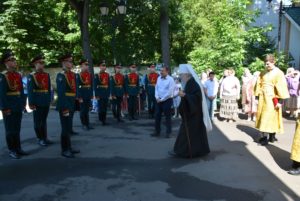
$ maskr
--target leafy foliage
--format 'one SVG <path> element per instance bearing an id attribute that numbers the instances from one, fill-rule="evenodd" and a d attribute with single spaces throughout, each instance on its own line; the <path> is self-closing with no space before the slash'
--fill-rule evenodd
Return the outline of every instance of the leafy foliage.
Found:
<path id="1" fill-rule="evenodd" d="M 78 39 L 80 38 L 76 21 L 74 23 L 75 15 L 66 2 L 62 0 L 7 0 L 2 3 L 3 9 L 0 14 L 0 38 L 1 50 L 10 49 L 14 51 L 19 60 L 19 64 L 26 67 L 32 57 L 41 52 L 44 54 L 49 62 L 56 62 L 59 54 L 67 51 L 76 52 L 76 50 L 80 52 L 80 47 L 78 44 Z"/>
<path id="2" fill-rule="evenodd" d="M 249 0 L 169 0 L 171 57 L 173 65 L 189 62 L 193 64 L 198 72 L 210 68 L 220 74 L 224 68 L 234 67 L 239 73 L 244 65 L 254 71 L 260 68 L 262 60 L 265 54 L 274 52 L 274 42 L 268 38 L 267 33 L 272 27 L 253 27 L 249 26 L 260 12 L 248 10 Z M 0 50 L 11 49 L 15 52 L 21 66 L 27 66 L 31 58 L 39 52 L 43 52 L 49 63 L 56 63 L 58 55 L 64 52 L 73 52 L 77 61 L 82 55 L 82 40 L 77 16 L 75 10 L 69 5 L 68 0 L 1 0 L 0 5 Z M 128 1 L 127 14 L 124 16 L 115 14 L 114 0 L 106 1 L 111 5 L 109 16 L 104 17 L 100 15 L 99 4 L 101 0 L 90 0 L 90 10 L 89 27 L 91 51 L 95 64 L 104 59 L 110 64 L 117 62 L 126 65 L 132 62 L 147 64 L 151 62 L 161 62 L 162 58 L 159 23 L 160 19 L 160 5 L 162 0 L 143 0 Z M 279 66 L 285 67 L 287 60 L 281 56 Z"/>

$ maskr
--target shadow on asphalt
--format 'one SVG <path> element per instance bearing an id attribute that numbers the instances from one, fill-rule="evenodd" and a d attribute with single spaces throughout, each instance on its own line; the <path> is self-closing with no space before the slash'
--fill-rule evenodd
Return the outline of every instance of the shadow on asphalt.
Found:
<path id="1" fill-rule="evenodd" d="M 230 150 L 222 149 L 222 144 L 217 144 L 218 147 L 211 146 L 212 152 L 207 156 L 202 158 L 189 160 L 189 159 L 168 158 L 160 159 L 136 159 L 120 157 L 116 156 L 111 158 L 82 158 L 68 159 L 64 159 L 58 156 L 55 158 L 46 158 L 26 159 L 17 161 L 0 158 L 4 162 L 0 167 L 0 199 L 2 194 L 15 194 L 27 187 L 36 184 L 42 184 L 47 186 L 49 184 L 56 184 L 65 179 L 86 176 L 103 180 L 112 179 L 121 179 L 123 182 L 107 187 L 108 191 L 120 189 L 124 187 L 129 182 L 146 183 L 159 181 L 168 184 L 167 191 L 177 198 L 199 200 L 215 200 L 238 201 L 262 201 L 268 192 L 255 192 L 245 189 L 232 187 L 201 179 L 186 172 L 173 171 L 187 166 L 194 165 L 202 171 L 208 171 L 200 168 L 208 162 L 220 166 L 214 174 L 228 176 L 228 172 L 222 170 L 222 165 L 219 161 L 220 157 L 230 154 Z M 221 142 L 229 143 L 233 149 L 240 150 L 240 154 L 252 157 L 252 161 L 258 161 L 255 167 L 259 167 L 252 171 L 262 171 L 266 172 L 270 175 L 270 181 L 277 183 L 278 189 L 271 189 L 278 191 L 279 196 L 278 200 L 283 201 L 288 199 L 281 193 L 283 192 L 293 198 L 297 198 L 297 195 L 292 191 L 274 175 L 267 169 L 245 148 L 246 144 L 240 141 L 229 141 L 221 131 L 214 126 L 214 133 L 209 138 L 210 141 L 217 139 Z M 139 140 L 139 137 L 143 137 L 150 134 L 150 130 L 153 129 L 153 120 L 140 120 L 130 123 L 118 124 L 117 127 L 122 129 L 126 132 L 126 136 L 117 138 L 119 140 Z M 236 170 L 229 173 L 234 174 L 243 170 L 243 165 L 247 165 L 247 158 L 240 166 L 235 166 Z M 106 138 L 100 134 L 93 137 L 92 141 Z M 70 190 L 66 185 L 62 194 L 66 194 Z M 247 131 L 251 133 L 251 129 L 239 126 L 239 128 Z M 40 151 L 46 154 L 45 150 L 36 149 L 33 153 Z M 44 201 L 45 197 L 34 199 L 40 201 Z M 91 146 L 88 142 L 81 145 L 83 146 Z M 270 152 L 276 152 L 275 148 L 271 147 Z M 133 127 L 139 127 L 140 131 L 136 131 Z M 32 138 L 29 142 L 35 143 Z M 126 139 L 131 136 L 132 139 Z M 112 151 L 115 148 L 111 147 Z"/>
<path id="2" fill-rule="evenodd" d="M 281 169 L 286 171 L 290 169 L 291 167 L 290 153 L 270 143 L 268 143 L 270 144 L 264 147 L 269 151 L 272 156 L 274 160 Z M 258 143 L 258 139 L 262 136 L 260 136 L 260 132 L 258 130 L 248 126 L 244 125 L 237 125 L 237 128 L 251 137 L 252 137 L 253 141 L 257 143 Z"/>

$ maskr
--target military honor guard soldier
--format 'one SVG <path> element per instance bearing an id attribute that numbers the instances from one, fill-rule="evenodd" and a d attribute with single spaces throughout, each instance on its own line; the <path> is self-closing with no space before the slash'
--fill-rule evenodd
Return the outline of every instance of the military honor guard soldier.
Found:
<path id="1" fill-rule="evenodd" d="M 57 94 L 58 96 L 56 109 L 59 111 L 60 120 L 61 124 L 61 140 L 62 156 L 69 158 L 73 158 L 75 154 L 80 152 L 80 151 L 72 148 L 71 143 L 72 121 L 72 115 L 74 112 L 75 107 L 76 91 L 76 77 L 75 73 L 71 71 L 73 64 L 73 59 L 71 54 L 65 54 L 60 59 L 63 69 L 63 71 L 57 74 L 56 80 L 57 86 Z"/>
<path id="2" fill-rule="evenodd" d="M 14 159 L 18 159 L 24 155 L 28 155 L 28 153 L 22 150 L 21 145 L 20 136 L 22 113 L 25 107 L 25 101 L 23 89 L 22 80 L 21 74 L 17 72 L 17 66 L 16 59 L 11 51 L 6 51 L 8 52 L 3 53 L 1 61 L 6 67 L 7 70 L 1 73 L 0 74 L 0 110 L 2 111 L 5 129 L 6 138 L 7 146 L 9 150 L 9 156 Z"/>
<path id="3" fill-rule="evenodd" d="M 125 78 L 125 90 L 128 96 L 128 109 L 129 119 L 130 121 L 135 120 L 137 120 L 136 115 L 138 97 L 140 89 L 139 84 L 139 75 L 137 74 L 136 65 L 134 64 L 133 63 L 130 67 L 130 72 Z"/>
<path id="4" fill-rule="evenodd" d="M 107 111 L 108 103 L 110 95 L 110 76 L 106 71 L 106 65 L 104 61 L 100 64 L 100 72 L 94 76 L 94 89 L 96 98 L 98 101 L 98 116 L 100 121 L 101 121 L 103 126 L 108 125 L 108 124 L 106 121 Z"/>
<path id="5" fill-rule="evenodd" d="M 123 120 L 121 118 L 121 105 L 123 98 L 124 95 L 125 79 L 124 75 L 121 72 L 121 65 L 118 64 L 114 66 L 115 71 L 115 75 L 111 76 L 111 87 L 112 105 L 112 109 L 113 115 L 118 121 L 119 122 L 123 122 Z"/>
<path id="6" fill-rule="evenodd" d="M 78 99 L 80 104 L 80 119 L 84 130 L 89 130 L 94 128 L 90 126 L 89 116 L 89 112 L 91 105 L 91 100 L 93 99 L 93 95 L 92 76 L 90 72 L 89 73 L 88 60 L 84 59 L 81 59 L 79 63 L 81 68 L 81 72 L 80 73 L 76 75 L 77 87 L 78 87 L 77 96 Z"/>
<path id="7" fill-rule="evenodd" d="M 35 67 L 35 71 L 31 73 L 28 77 L 28 96 L 29 106 L 31 110 L 33 110 L 34 129 L 38 140 L 38 144 L 42 146 L 46 146 L 53 143 L 47 138 L 47 119 L 49 111 L 51 100 L 51 84 L 50 77 L 48 73 L 44 72 L 44 68 L 45 64 L 43 55 L 38 55 L 32 59 L 31 64 Z"/>
<path id="8" fill-rule="evenodd" d="M 152 64 L 149 66 L 149 70 L 150 72 L 145 78 L 145 86 L 147 94 L 148 108 L 149 117 L 152 118 L 154 118 L 155 109 L 156 105 L 155 90 L 155 88 L 159 75 L 155 70 L 155 66 L 156 65 Z"/>

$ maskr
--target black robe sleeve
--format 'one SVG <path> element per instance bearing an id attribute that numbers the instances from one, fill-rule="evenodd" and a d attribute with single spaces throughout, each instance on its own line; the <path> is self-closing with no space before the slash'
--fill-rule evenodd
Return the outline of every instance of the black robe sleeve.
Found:
<path id="1" fill-rule="evenodd" d="M 192 116 L 196 113 L 199 112 L 199 106 L 201 109 L 202 105 L 202 95 L 201 90 L 199 86 L 193 78 L 191 78 L 187 83 L 186 87 L 185 88 L 185 93 L 186 95 L 182 98 L 181 110 L 185 110 L 184 111 L 180 111 L 185 113 L 185 116 Z"/>

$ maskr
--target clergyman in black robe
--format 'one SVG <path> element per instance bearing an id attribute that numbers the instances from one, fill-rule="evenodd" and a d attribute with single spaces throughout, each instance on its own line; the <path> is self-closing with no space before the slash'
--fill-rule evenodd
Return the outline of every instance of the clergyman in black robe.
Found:
<path id="1" fill-rule="evenodd" d="M 200 86 L 190 74 L 188 74 L 189 77 L 185 83 L 184 92 L 182 92 L 181 102 L 179 107 L 179 111 L 182 118 L 182 121 L 180 126 L 179 133 L 174 146 L 174 154 L 179 157 L 192 158 L 196 157 L 200 157 L 206 155 L 210 152 L 206 128 L 203 119 L 202 97 L 203 99 L 202 94 Z"/>

